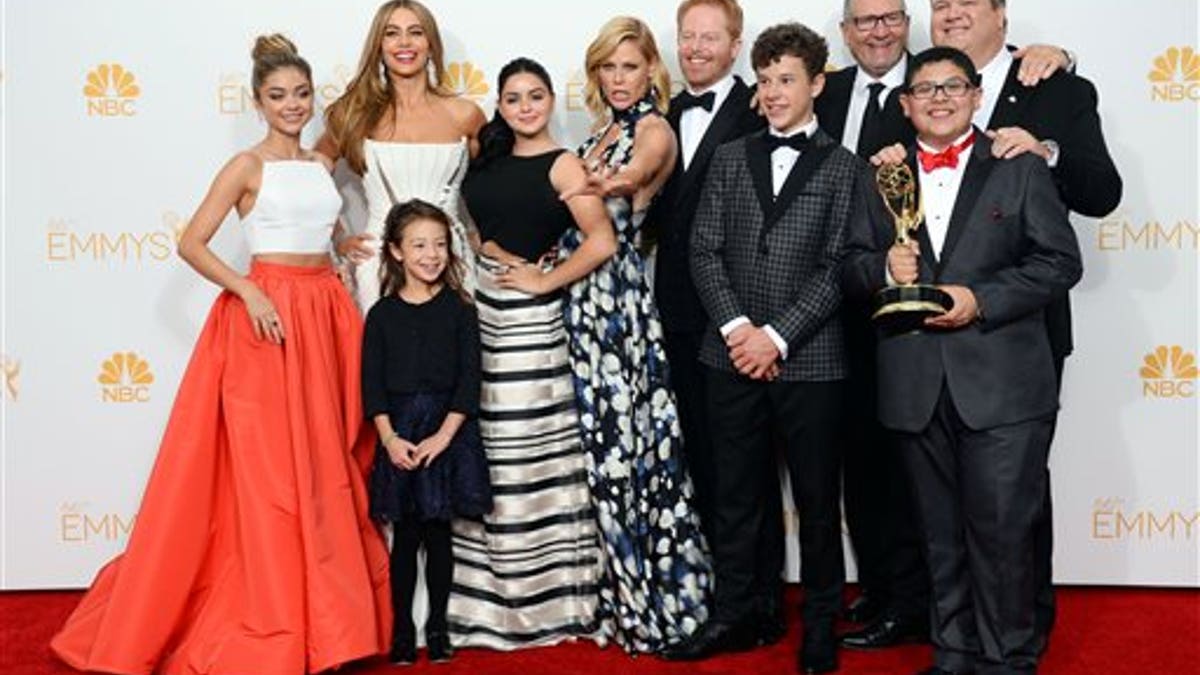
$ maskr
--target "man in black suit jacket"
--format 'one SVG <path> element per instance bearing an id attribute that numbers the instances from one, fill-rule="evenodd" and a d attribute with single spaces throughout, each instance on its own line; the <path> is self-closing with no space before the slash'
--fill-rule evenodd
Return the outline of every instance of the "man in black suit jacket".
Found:
<path id="1" fill-rule="evenodd" d="M 1086 216 L 1103 217 L 1116 208 L 1121 198 L 1123 183 L 1106 146 L 1097 109 L 1097 91 L 1089 80 L 1061 71 L 1032 87 L 1024 86 L 1018 76 L 1022 63 L 1005 49 L 1007 24 L 1006 0 L 967 2 L 960 0 L 931 0 L 931 38 L 934 45 L 955 47 L 968 54 L 982 78 L 983 102 L 974 119 L 976 126 L 987 130 L 993 141 L 993 155 L 1007 158 L 1026 152 L 1041 156 L 1048 165 L 1062 199 L 1070 210 Z M 1038 621 L 1044 643 L 1055 618 L 1052 579 L 1053 532 L 1050 493 L 1048 486 L 1037 531 L 1038 588 Z M 1065 291 L 1046 311 L 1046 321 L 1059 382 L 1065 358 L 1072 352 L 1073 344 L 1069 298 Z"/>
<path id="2" fill-rule="evenodd" d="M 756 487 L 764 467 L 773 463 L 773 436 L 781 438 L 800 519 L 801 574 L 805 586 L 804 637 L 798 664 L 804 672 L 830 672 L 838 667 L 833 625 L 840 603 L 844 577 L 838 501 L 840 464 L 838 446 L 846 361 L 841 325 L 836 314 L 840 299 L 838 278 L 846 227 L 857 204 L 862 203 L 865 165 L 818 128 L 811 101 L 821 88 L 827 52 L 825 40 L 807 28 L 795 23 L 770 27 L 758 37 L 751 52 L 761 101 L 770 129 L 721 146 L 713 158 L 697 210 L 691 255 L 693 277 L 710 321 L 701 346 L 700 360 L 708 367 L 708 411 L 717 466 L 717 505 L 713 546 L 716 595 L 712 620 L 671 656 L 693 658 L 751 647 L 755 541 L 764 510 L 764 497 Z"/>
<path id="3" fill-rule="evenodd" d="M 847 294 L 865 299 L 886 286 L 916 281 L 939 285 L 955 302 L 947 314 L 926 320 L 924 328 L 878 341 L 879 407 L 882 424 L 898 432 L 903 456 L 913 481 L 933 583 L 932 623 L 936 665 L 928 673 L 1014 673 L 1035 671 L 1040 646 L 1036 626 L 1032 535 L 1045 489 L 1045 464 L 1058 403 L 1052 351 L 1044 323 L 1045 309 L 1079 280 L 1083 268 L 1076 238 L 1045 161 L 1031 154 L 1000 162 L 992 154 L 992 141 L 971 127 L 972 114 L 980 102 L 979 77 L 967 55 L 950 48 L 934 48 L 913 57 L 902 102 L 918 133 L 918 161 L 911 161 L 926 216 L 911 247 L 896 245 L 893 221 L 876 196 L 868 215 L 852 224 L 843 279 Z"/>
<path id="4" fill-rule="evenodd" d="M 840 638 L 843 645 L 854 648 L 880 648 L 928 638 L 928 573 L 921 554 L 921 540 L 914 515 L 909 485 L 891 435 L 879 424 L 875 406 L 874 329 L 870 322 L 868 303 L 844 301 L 841 311 L 849 359 L 848 404 L 844 420 L 843 480 L 845 517 L 854 550 L 860 593 L 843 613 L 848 620 L 867 625 Z M 910 21 L 903 0 L 847 0 L 840 25 L 843 38 L 857 64 L 826 75 L 826 85 L 814 105 L 821 129 L 863 158 L 869 158 L 885 145 L 910 143 L 915 134 L 898 101 L 905 74 Z"/>
<path id="5" fill-rule="evenodd" d="M 656 236 L 655 299 L 664 330 L 664 341 L 684 439 L 684 453 L 695 488 L 695 502 L 707 540 L 712 543 L 715 512 L 715 471 L 707 413 L 706 379 L 699 359 L 700 343 L 709 319 L 692 282 L 689 259 L 693 221 L 711 159 L 719 145 L 763 128 L 767 121 L 751 107 L 752 90 L 731 71 L 742 44 L 743 13 L 736 0 L 683 0 L 677 11 L 678 59 L 687 87 L 671 100 L 667 118 L 678 139 L 680 149 L 673 172 L 652 205 L 645 222 L 648 229 Z M 759 638 L 762 643 L 776 643 L 787 629 L 781 613 L 783 550 L 782 502 L 778 473 L 772 465 L 762 476 L 764 494 L 774 498 L 767 506 L 759 539 L 758 567 L 752 592 L 760 609 Z"/>

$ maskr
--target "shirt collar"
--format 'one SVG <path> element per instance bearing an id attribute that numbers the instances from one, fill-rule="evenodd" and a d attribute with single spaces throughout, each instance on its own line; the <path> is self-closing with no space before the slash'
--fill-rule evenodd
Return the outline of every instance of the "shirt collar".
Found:
<path id="1" fill-rule="evenodd" d="M 699 96 L 712 91 L 715 95 L 712 110 L 707 112 L 709 114 L 715 115 L 731 91 L 735 82 L 732 71 L 707 88 L 698 90 L 686 85 L 685 86 L 686 90 L 693 95 Z M 692 108 L 688 112 L 698 110 L 698 108 Z"/>
<path id="2" fill-rule="evenodd" d="M 768 134 L 780 137 L 789 137 L 801 132 L 805 133 L 810 139 L 817 130 L 819 125 L 815 115 L 813 115 L 812 119 L 807 123 L 789 130 L 782 131 L 778 131 L 768 126 Z"/>
<path id="3" fill-rule="evenodd" d="M 901 59 L 888 71 L 881 77 L 877 79 L 872 77 L 861 67 L 856 68 L 856 74 L 853 86 L 855 90 L 866 90 L 869 85 L 877 81 L 884 83 L 887 92 L 902 85 L 906 74 L 907 64 L 907 55 L 902 55 Z"/>
<path id="4" fill-rule="evenodd" d="M 1002 83 L 1007 76 L 1014 59 L 1008 49 L 1002 46 L 998 52 L 983 68 L 978 71 L 983 81 L 997 81 Z"/>
<path id="5" fill-rule="evenodd" d="M 974 131 L 974 126 L 968 128 L 965 132 L 951 142 L 947 147 L 952 147 L 961 143 Z M 933 153 L 940 152 L 940 150 L 931 147 L 923 142 L 918 137 L 917 142 L 918 147 L 923 151 Z"/>

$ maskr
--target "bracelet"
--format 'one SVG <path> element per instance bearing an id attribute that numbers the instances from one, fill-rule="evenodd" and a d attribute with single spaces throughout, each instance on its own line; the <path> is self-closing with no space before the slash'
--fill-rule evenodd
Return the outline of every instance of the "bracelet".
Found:
<path id="1" fill-rule="evenodd" d="M 382 445 L 386 447 L 388 443 L 392 440 L 399 438 L 398 432 L 394 431 L 386 438 L 382 440 Z"/>

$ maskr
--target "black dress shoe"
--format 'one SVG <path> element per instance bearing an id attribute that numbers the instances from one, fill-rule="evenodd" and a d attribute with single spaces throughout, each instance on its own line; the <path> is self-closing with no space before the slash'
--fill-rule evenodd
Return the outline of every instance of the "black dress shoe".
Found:
<path id="1" fill-rule="evenodd" d="M 929 630 L 927 624 L 921 620 L 901 617 L 893 612 L 886 612 L 862 629 L 842 635 L 840 643 L 847 648 L 867 650 L 885 648 L 901 644 L 929 641 Z"/>
<path id="2" fill-rule="evenodd" d="M 843 618 L 850 622 L 863 624 L 870 623 L 882 613 L 884 609 L 882 602 L 874 600 L 871 595 L 864 592 L 854 599 L 843 611 Z"/>
<path id="3" fill-rule="evenodd" d="M 811 627 L 806 627 L 800 652 L 798 667 L 800 671 L 807 674 L 826 673 L 838 670 L 837 643 L 834 637 L 832 622 L 822 622 Z"/>
<path id="4" fill-rule="evenodd" d="M 701 629 L 686 640 L 674 646 L 668 647 L 661 653 L 662 657 L 668 660 L 688 661 L 705 659 L 716 654 L 749 650 L 758 645 L 758 633 L 753 622 L 744 621 L 736 623 L 729 623 L 717 621 L 709 621 Z"/>
<path id="5" fill-rule="evenodd" d="M 759 612 L 757 619 L 757 629 L 758 645 L 764 646 L 777 644 L 785 635 L 787 631 L 787 624 L 781 613 L 777 610 L 768 610 Z"/>
<path id="6" fill-rule="evenodd" d="M 436 663 L 446 663 L 450 661 L 453 653 L 450 644 L 448 634 L 444 633 L 431 632 L 427 634 L 427 643 L 428 655 L 431 662 Z"/>
<path id="7" fill-rule="evenodd" d="M 388 659 L 390 663 L 397 665 L 411 665 L 417 662 L 417 652 L 414 639 L 410 636 L 408 637 L 394 637 Z"/>

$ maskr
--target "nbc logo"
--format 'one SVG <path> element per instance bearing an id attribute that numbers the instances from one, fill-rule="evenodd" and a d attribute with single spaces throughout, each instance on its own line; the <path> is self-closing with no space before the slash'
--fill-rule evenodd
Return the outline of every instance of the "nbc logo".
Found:
<path id="1" fill-rule="evenodd" d="M 1186 351 L 1179 345 L 1166 346 L 1162 345 L 1144 357 L 1143 364 L 1138 372 L 1143 380 L 1143 393 L 1144 397 L 1163 398 L 1192 398 L 1195 394 L 1195 388 L 1198 372 L 1194 354 Z"/>
<path id="2" fill-rule="evenodd" d="M 111 357 L 103 362 L 97 380 L 102 387 L 101 398 L 104 402 L 118 403 L 145 402 L 149 401 L 149 385 L 155 381 L 147 360 L 141 358 L 134 352 L 114 353 Z"/>
<path id="3" fill-rule="evenodd" d="M 452 62 L 447 65 L 445 76 L 445 84 L 453 92 L 458 95 L 478 100 L 482 99 L 489 91 L 489 86 L 482 71 L 469 62 L 463 62 Z"/>
<path id="4" fill-rule="evenodd" d="M 1153 68 L 1147 77 L 1151 83 L 1151 99 L 1155 101 L 1177 102 L 1187 100 L 1200 101 L 1200 55 L 1191 47 L 1176 47 L 1172 46 L 1153 59 Z"/>
<path id="5" fill-rule="evenodd" d="M 19 378 L 21 363 L 17 360 L 13 359 L 6 355 L 0 355 L 0 374 L 3 378 L 5 396 L 10 400 L 16 401 L 19 393 Z"/>
<path id="6" fill-rule="evenodd" d="M 87 111 L 89 116 L 99 115 L 104 117 L 131 116 L 136 114 L 134 102 L 141 92 L 133 73 L 117 63 L 105 63 L 88 72 L 83 92 L 87 100 Z"/>

